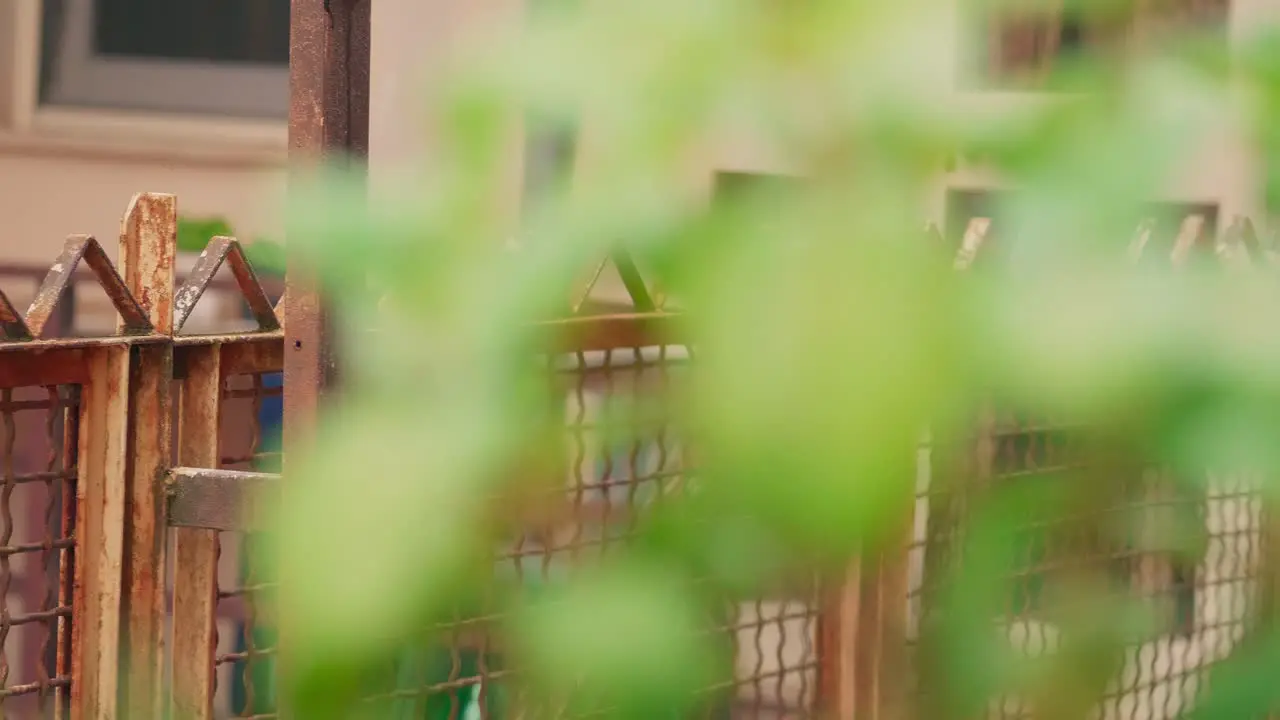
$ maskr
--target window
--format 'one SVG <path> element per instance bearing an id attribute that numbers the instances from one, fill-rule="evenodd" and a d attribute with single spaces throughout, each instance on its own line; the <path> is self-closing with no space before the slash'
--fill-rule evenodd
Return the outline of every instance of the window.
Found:
<path id="1" fill-rule="evenodd" d="M 285 118 L 288 108 L 289 0 L 45 0 L 43 55 L 41 59 L 41 101 L 46 104 L 248 117 Z"/>
<path id="2" fill-rule="evenodd" d="M 1043 88 L 1066 58 L 1088 54 L 1101 54 L 1121 50 L 1136 39 L 1146 41 L 1183 33 L 1192 30 L 1225 41 L 1229 0 L 1161 0 L 1132 13 L 1122 14 L 1086 0 L 1061 0 L 1055 3 L 1038 4 L 1037 9 L 1017 14 L 1002 13 L 996 17 L 978 16 L 971 18 L 979 51 L 970 58 L 970 76 L 982 86 L 990 88 Z"/>

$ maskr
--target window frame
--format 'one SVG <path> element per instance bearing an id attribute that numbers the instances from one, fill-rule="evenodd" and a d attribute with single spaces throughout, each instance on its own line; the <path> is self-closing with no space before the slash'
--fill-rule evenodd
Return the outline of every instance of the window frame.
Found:
<path id="1" fill-rule="evenodd" d="M 47 97 L 40 99 L 40 106 L 86 106 L 147 112 L 226 116 L 254 119 L 282 119 L 288 116 L 288 66 L 220 63 L 173 59 L 103 57 L 93 52 L 94 0 L 65 0 L 63 36 L 55 54 L 57 71 L 49 83 Z"/>
<path id="2" fill-rule="evenodd" d="M 1150 40 L 1153 34 L 1185 22 L 1199 23 L 1205 9 L 1176 6 L 1164 9 L 1171 17 L 1146 14 L 1150 8 L 1118 16 L 1090 18 L 1071 17 L 1072 11 L 1061 7 L 1012 12 L 1008 9 L 979 11 L 968 5 L 970 0 L 957 0 L 960 4 L 960 52 L 957 59 L 958 83 L 961 91 L 1072 94 L 1080 89 L 1056 81 L 1056 74 L 1065 58 L 1083 46 L 1105 54 L 1122 54 Z M 1244 13 L 1258 12 L 1247 0 L 1217 0 L 1223 3 L 1220 17 L 1215 17 L 1226 51 L 1232 54 L 1242 4 Z M 1073 23 L 1078 33 L 1074 49 L 1064 47 L 1064 31 Z M 1010 42 L 1020 34 L 1023 42 Z M 1259 4 L 1264 5 L 1272 0 L 1262 0 Z M 1022 56 L 1016 49 L 1021 44 Z"/>

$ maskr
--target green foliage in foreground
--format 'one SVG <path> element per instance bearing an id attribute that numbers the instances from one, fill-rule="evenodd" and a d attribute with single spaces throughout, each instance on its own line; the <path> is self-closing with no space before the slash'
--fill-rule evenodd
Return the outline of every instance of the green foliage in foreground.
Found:
<path id="1" fill-rule="evenodd" d="M 698 434 L 700 493 L 649 518 L 641 540 L 597 570 L 528 594 L 507 583 L 486 602 L 508 611 L 510 647 L 533 691 L 611 708 L 611 717 L 656 718 L 726 672 L 723 649 L 698 632 L 719 593 L 751 594 L 780 563 L 840 568 L 860 549 L 897 541 L 915 484 L 915 448 L 924 427 L 937 439 L 956 437 L 987 400 L 1084 424 L 1101 462 L 1069 477 L 990 493 L 974 505 L 963 570 L 948 577 L 921 653 L 933 717 L 972 716 L 992 695 L 1016 690 L 1053 718 L 1086 718 L 1129 644 L 1156 622 L 1105 574 L 1086 569 L 1053 588 L 1050 612 L 1064 639 L 1062 651 L 1029 662 L 991 629 L 1009 599 L 1000 589 L 1016 554 L 1015 529 L 1039 508 L 1097 508 L 1117 491 L 1115 468 L 1163 462 L 1188 492 L 1203 492 L 1204 468 L 1246 469 L 1274 479 L 1280 459 L 1280 334 L 1273 325 L 1280 287 L 1265 269 L 1243 274 L 1133 267 L 1123 251 L 1145 201 L 1158 198 L 1186 152 L 1227 126 L 1257 141 L 1271 196 L 1280 165 L 1280 34 L 1258 27 L 1231 62 L 1206 43 L 1170 43 L 1142 56 L 1070 67 L 1075 96 L 1000 113 L 970 114 L 952 101 L 953 44 L 930 19 L 944 10 L 923 0 L 888 3 L 647 0 L 541 14 L 519 33 L 472 48 L 429 104 L 441 141 L 426 184 L 366 204 L 358 184 L 337 176 L 297 199 L 290 242 L 305 241 L 349 325 L 377 316 L 386 333 L 347 332 L 345 391 L 295 476 L 279 529 L 283 608 L 292 655 L 285 696 L 302 718 L 353 717 L 353 700 L 419 630 L 449 617 L 489 573 L 493 494 L 512 491 L 510 469 L 553 441 L 533 430 L 551 401 L 527 359 L 537 348 L 525 324 L 558 311 L 580 270 L 616 246 L 627 246 L 680 298 L 699 351 L 676 420 Z M 961 155 L 984 158 L 1016 187 L 996 204 L 1001 238 L 1018 238 L 1011 266 L 956 277 L 945 253 L 922 239 L 923 197 L 944 166 Z M 517 103 L 553 125 L 587 117 L 598 171 L 576 188 L 552 188 L 526 213 L 520 254 L 505 253 L 500 197 L 510 108 Z M 805 178 L 799 192 L 748 191 L 707 208 L 684 192 L 689 157 L 721 135 L 725 116 L 738 118 L 793 157 Z M 1203 716 L 1239 719 L 1273 706 L 1274 634 L 1261 634 L 1215 670 Z M 1196 559 L 1204 551 L 1203 524 L 1180 522 L 1167 537 L 1144 540 Z M 1122 517 L 1109 532 L 1131 536 Z"/>

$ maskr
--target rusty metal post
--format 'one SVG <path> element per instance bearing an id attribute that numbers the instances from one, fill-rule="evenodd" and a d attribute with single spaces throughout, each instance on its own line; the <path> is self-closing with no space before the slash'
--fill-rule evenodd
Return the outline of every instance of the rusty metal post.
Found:
<path id="1" fill-rule="evenodd" d="M 882 720 L 901 717 L 906 688 L 902 679 L 907 671 L 905 656 L 907 643 L 908 563 L 913 515 L 907 514 L 905 531 L 891 535 L 891 539 L 901 537 L 903 542 L 867 550 L 853 562 L 827 597 L 820 620 L 819 645 L 819 689 L 822 707 L 828 717 L 839 720 Z"/>
<path id="2" fill-rule="evenodd" d="M 213 713 L 216 636 L 218 532 L 208 529 L 179 527 L 174 529 L 173 681 L 170 718 L 189 720 L 211 720 Z M 181 388 L 178 463 L 188 467 L 215 468 L 219 463 L 219 433 L 222 393 L 221 345 L 217 343 L 190 349 L 186 360 L 186 372 Z"/>
<path id="3" fill-rule="evenodd" d="M 362 162 L 368 151 L 371 0 L 293 0 L 291 9 L 290 88 L 290 158 L 296 171 L 306 172 L 322 164 L 338 161 Z M 316 278 L 295 253 L 289 253 L 283 318 L 285 331 L 284 388 L 285 473 L 290 472 L 292 451 L 311 434 L 318 417 L 321 400 L 333 384 L 336 368 L 331 325 Z M 278 670 L 287 683 L 290 628 L 287 613 L 282 613 L 279 630 L 280 650 Z M 282 716 L 291 716 L 284 692 L 279 709 Z"/>
<path id="4" fill-rule="evenodd" d="M 125 527 L 124 577 L 125 581 L 121 658 L 123 678 L 121 708 L 125 717 L 159 717 L 162 711 L 165 602 L 165 552 L 166 548 L 164 482 L 172 454 L 172 411 L 173 343 L 169 342 L 139 344 L 130 349 L 130 367 L 126 497 L 128 505 Z M 173 335 L 173 292 L 177 221 L 176 198 L 172 195 L 145 193 L 135 196 L 122 223 L 119 257 L 124 282 L 159 335 Z"/>
<path id="5" fill-rule="evenodd" d="M 856 716 L 858 666 L 859 622 L 862 590 L 860 562 L 854 561 L 833 589 L 825 594 L 827 598 L 819 620 L 818 647 L 819 675 L 819 701 L 825 716 L 837 720 L 851 720 Z"/>
<path id="6" fill-rule="evenodd" d="M 291 102 L 289 139 L 291 160 L 303 171 L 318 164 L 339 161 L 360 161 L 367 156 L 369 116 L 370 0 L 295 0 L 292 5 L 290 67 Z M 315 279 L 293 254 L 288 261 L 285 305 L 286 348 L 284 396 L 285 429 L 291 438 L 305 437 L 318 412 L 319 400 L 331 384 L 336 370 L 332 349 L 331 326 Z"/>
<path id="7" fill-rule="evenodd" d="M 76 545 L 70 660 L 72 677 L 70 718 L 82 720 L 116 719 L 119 675 L 120 622 L 126 500 L 129 363 L 130 348 L 126 345 L 110 345 L 89 350 L 86 359 L 88 377 L 82 388 L 79 425 L 78 470 L 76 489 Z"/>

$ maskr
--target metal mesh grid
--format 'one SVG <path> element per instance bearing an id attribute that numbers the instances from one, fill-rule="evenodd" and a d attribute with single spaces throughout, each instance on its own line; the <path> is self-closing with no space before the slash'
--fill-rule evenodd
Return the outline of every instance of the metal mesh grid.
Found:
<path id="1" fill-rule="evenodd" d="M 1207 473 L 1204 491 L 1194 492 L 1195 483 L 1176 483 L 1166 471 L 1151 467 L 1132 467 L 1106 479 L 1110 494 L 1077 506 L 1041 502 L 1014 531 L 1014 560 L 1006 575 L 1007 605 L 995 623 L 1017 654 L 1030 658 L 1056 652 L 1060 638 L 1050 610 L 1058 580 L 1082 571 L 1110 580 L 1116 590 L 1145 605 L 1157 622 L 1157 630 L 1129 646 L 1097 709 L 1100 719 L 1152 720 L 1187 716 L 1206 687 L 1207 668 L 1227 657 L 1259 616 L 1262 588 L 1259 581 L 1263 540 L 1260 483 L 1258 477 Z M 978 493 L 1015 489 L 1011 483 L 1071 483 L 1079 471 L 1104 472 L 1099 465 L 1091 465 L 1084 427 L 1005 414 L 995 419 L 989 481 L 981 480 L 982 468 L 957 471 L 959 458 L 929 447 L 922 449 L 913 541 L 908 549 L 908 645 L 915 649 L 921 623 L 934 610 L 932 602 L 949 573 L 962 565 L 966 515 Z M 1164 543 L 1173 535 L 1186 536 L 1186 522 L 1201 523 L 1208 540 L 1196 563 L 1180 559 Z M 1018 697 L 993 698 L 988 715 L 994 718 L 1030 718 L 1032 709 Z M 914 690 L 918 701 L 928 692 L 928 680 Z M 981 455 L 981 441 L 959 449 Z"/>
<path id="2" fill-rule="evenodd" d="M 644 511 L 687 489 L 694 480 L 685 450 L 670 421 L 669 397 L 690 354 L 684 347 L 668 346 L 574 353 L 553 359 L 555 391 L 564 395 L 565 444 L 562 489 L 554 490 L 555 500 L 568 500 L 569 511 L 550 522 L 528 527 L 497 553 L 496 573 L 527 588 L 564 578 L 577 566 L 600 558 L 632 536 Z M 705 690 L 704 718 L 800 718 L 814 715 L 817 692 L 818 593 L 812 586 L 746 602 L 724 602 L 722 614 L 707 625 L 709 632 L 726 634 L 735 651 L 733 679 Z M 395 670 L 396 690 L 377 697 L 375 703 L 388 702 L 396 717 L 455 719 L 521 717 L 528 709 L 510 681 L 519 670 L 505 665 L 500 640 L 487 630 L 498 620 L 482 612 L 458 613 L 455 620 L 438 629 L 444 642 L 407 653 Z M 574 713 L 566 707 L 552 709 L 552 716 L 569 717 Z"/>
<path id="3" fill-rule="evenodd" d="M 223 532 L 219 534 L 219 546 L 215 670 L 215 710 L 223 717 L 248 718 L 276 717 L 274 660 L 276 641 L 269 598 L 276 584 L 263 572 L 256 553 L 255 536 L 249 533 Z M 269 427 L 264 426 L 264 406 L 281 397 L 281 388 L 274 374 L 255 374 L 229 377 L 224 381 L 220 433 L 220 464 L 223 469 L 275 472 L 279 470 L 280 454 Z"/>
<path id="4" fill-rule="evenodd" d="M 50 386 L 0 390 L 0 593 L 6 602 L 0 617 L 0 713 L 9 718 L 42 717 L 65 712 L 71 679 L 70 632 L 74 556 L 75 478 L 75 428 L 79 399 L 78 388 Z"/>

